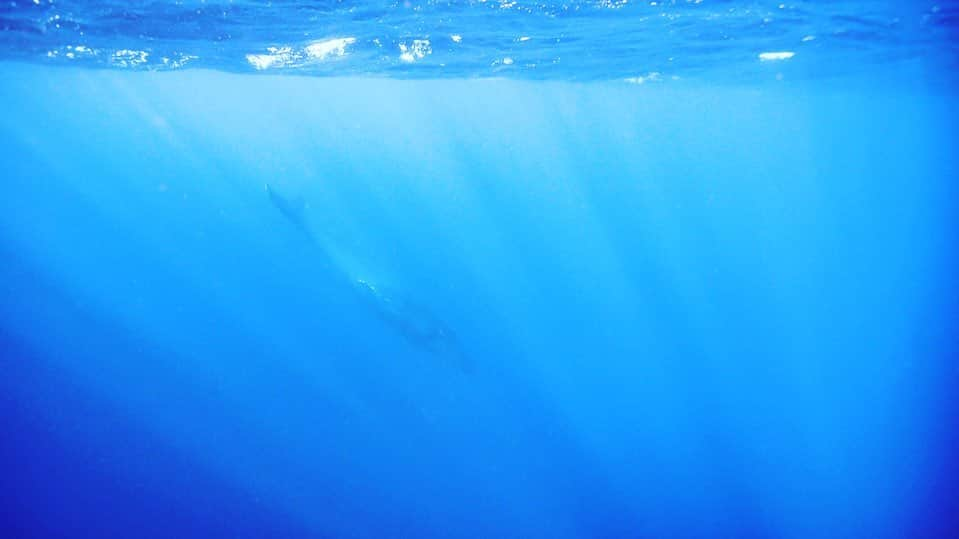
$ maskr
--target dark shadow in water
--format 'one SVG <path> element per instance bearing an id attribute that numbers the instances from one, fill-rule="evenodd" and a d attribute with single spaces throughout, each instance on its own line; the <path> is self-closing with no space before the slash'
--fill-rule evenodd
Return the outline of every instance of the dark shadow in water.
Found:
<path id="1" fill-rule="evenodd" d="M 365 305 L 387 326 L 399 334 L 413 347 L 450 362 L 465 373 L 474 372 L 474 366 L 456 333 L 448 324 L 422 303 L 400 291 L 350 274 L 333 265 L 322 243 L 312 231 L 305 214 L 305 205 L 301 199 L 286 197 L 267 184 L 265 188 L 271 203 L 295 229 L 304 235 L 320 256 L 349 287 L 361 302 Z"/>

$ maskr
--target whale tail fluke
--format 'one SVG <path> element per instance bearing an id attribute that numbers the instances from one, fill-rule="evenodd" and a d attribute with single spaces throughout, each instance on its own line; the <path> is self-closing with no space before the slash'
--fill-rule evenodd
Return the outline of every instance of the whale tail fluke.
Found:
<path id="1" fill-rule="evenodd" d="M 279 193 L 266 182 L 264 188 L 268 195 L 270 201 L 273 206 L 298 229 L 305 234 L 312 240 L 314 240 L 313 235 L 308 225 L 306 217 L 306 205 L 303 197 L 288 198 Z"/>

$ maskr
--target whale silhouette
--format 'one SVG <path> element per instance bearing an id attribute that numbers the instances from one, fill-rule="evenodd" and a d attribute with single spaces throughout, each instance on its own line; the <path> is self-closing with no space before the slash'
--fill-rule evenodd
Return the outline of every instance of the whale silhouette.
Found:
<path id="1" fill-rule="evenodd" d="M 465 372 L 473 372 L 473 367 L 456 334 L 447 324 L 424 305 L 398 290 L 373 282 L 369 279 L 349 274 L 343 267 L 334 268 L 348 284 L 358 300 L 372 310 L 378 319 L 398 333 L 411 345 L 432 355 L 450 360 Z M 307 238 L 312 246 L 327 260 L 333 259 L 329 251 L 313 232 L 306 217 L 306 204 L 300 199 L 291 199 L 279 193 L 267 183 L 265 188 L 271 203 L 295 228 Z"/>
<path id="2" fill-rule="evenodd" d="M 305 216 L 305 211 L 306 207 L 305 202 L 301 199 L 292 200 L 278 194 L 273 189 L 269 184 L 265 184 L 265 189 L 273 206 L 302 233 L 306 235 L 311 242 L 317 245 L 317 240 L 313 235 L 307 223 Z"/>

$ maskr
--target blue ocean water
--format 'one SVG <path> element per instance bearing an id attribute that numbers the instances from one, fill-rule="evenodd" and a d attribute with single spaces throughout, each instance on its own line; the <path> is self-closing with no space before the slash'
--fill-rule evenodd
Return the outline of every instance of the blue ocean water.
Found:
<path id="1" fill-rule="evenodd" d="M 590 1 L 332 2 L 14 0 L 0 9 L 0 537 L 673 538 L 942 538 L 958 536 L 957 273 L 959 2 Z"/>

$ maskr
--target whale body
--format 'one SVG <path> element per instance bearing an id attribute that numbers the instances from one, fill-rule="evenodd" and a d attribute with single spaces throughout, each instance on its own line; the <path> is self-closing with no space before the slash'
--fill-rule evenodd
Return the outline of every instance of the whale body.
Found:
<path id="1" fill-rule="evenodd" d="M 450 359 L 466 372 L 472 372 L 472 365 L 464 351 L 456 334 L 446 323 L 425 306 L 399 291 L 373 282 L 368 279 L 351 275 L 342 268 L 336 268 L 339 274 L 346 280 L 359 301 L 370 308 L 378 319 L 398 333 L 411 345 L 434 355 Z M 300 199 L 292 200 L 279 193 L 267 183 L 265 187 L 271 203 L 298 231 L 306 236 L 310 242 L 328 261 L 331 257 L 329 251 L 316 237 L 309 226 L 306 216 L 306 206 Z"/>

